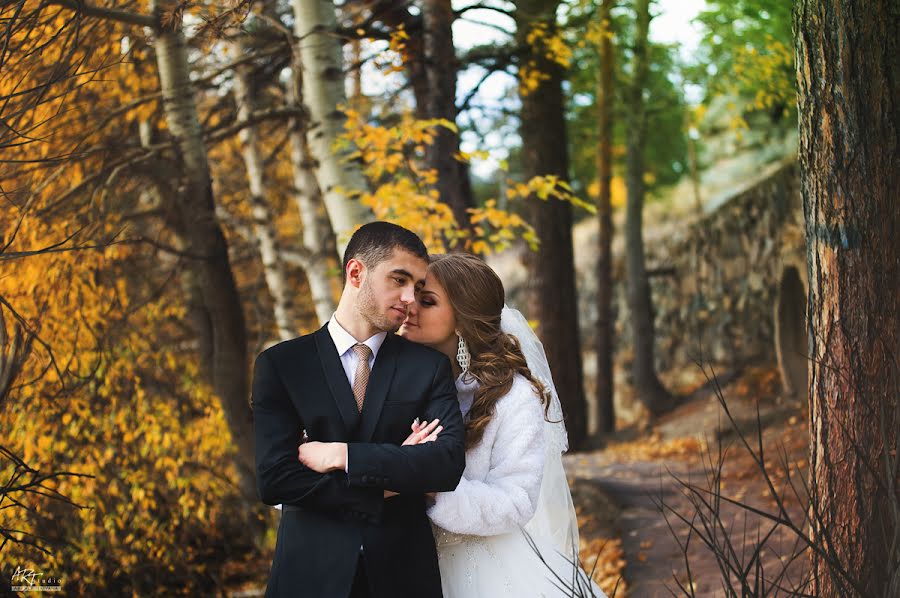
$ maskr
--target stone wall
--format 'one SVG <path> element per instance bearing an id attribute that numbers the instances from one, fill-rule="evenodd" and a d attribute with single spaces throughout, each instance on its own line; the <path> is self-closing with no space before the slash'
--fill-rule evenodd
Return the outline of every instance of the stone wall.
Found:
<path id="1" fill-rule="evenodd" d="M 725 367 L 778 356 L 785 366 L 804 369 L 784 373 L 786 390 L 792 392 L 805 389 L 805 303 L 806 273 L 802 207 L 796 161 L 791 161 L 773 166 L 711 213 L 687 222 L 683 220 L 647 231 L 645 246 L 655 313 L 657 371 L 701 362 Z M 595 251 L 579 251 L 579 294 L 583 348 L 593 348 L 596 317 Z M 622 239 L 614 244 L 615 261 L 617 365 L 627 366 L 631 355 L 631 328 L 625 293 L 625 270 Z M 578 249 L 596 246 L 596 225 L 592 225 L 591 232 L 579 240 Z"/>
<path id="2" fill-rule="evenodd" d="M 785 394 L 805 395 L 807 382 L 805 312 L 807 271 L 802 209 L 796 160 L 791 160 L 766 167 L 747 185 L 724 200 L 712 202 L 719 207 L 699 217 L 672 216 L 671 222 L 645 226 L 645 246 L 655 313 L 657 371 L 663 372 L 700 363 L 717 366 L 718 370 L 760 360 L 779 363 Z M 595 361 L 597 223 L 593 218 L 576 226 L 574 230 L 580 325 L 589 419 L 593 423 Z M 630 394 L 631 327 L 626 298 L 623 226 L 620 213 L 613 242 L 615 300 L 615 394 L 617 419 L 627 422 L 642 418 L 640 405 Z M 490 257 L 489 262 L 504 280 L 509 304 L 523 308 L 527 273 L 521 264 L 521 249 Z M 659 223 L 659 206 L 647 206 L 658 210 L 652 219 Z"/>

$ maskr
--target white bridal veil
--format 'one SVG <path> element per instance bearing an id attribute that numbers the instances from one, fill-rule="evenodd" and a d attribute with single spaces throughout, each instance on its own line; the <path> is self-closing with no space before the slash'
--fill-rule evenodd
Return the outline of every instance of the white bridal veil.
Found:
<path id="1" fill-rule="evenodd" d="M 516 337 L 520 344 L 529 369 L 534 377 L 542 382 L 551 395 L 551 401 L 544 425 L 544 433 L 546 448 L 544 471 L 537 508 L 534 517 L 523 528 L 534 539 L 552 543 L 553 548 L 570 560 L 576 558 L 579 542 L 577 520 L 571 495 L 562 461 L 562 455 L 568 448 L 568 440 L 559 397 L 553 382 L 547 358 L 541 343 L 525 318 L 518 310 L 504 305 L 501 316 L 501 330 Z"/>

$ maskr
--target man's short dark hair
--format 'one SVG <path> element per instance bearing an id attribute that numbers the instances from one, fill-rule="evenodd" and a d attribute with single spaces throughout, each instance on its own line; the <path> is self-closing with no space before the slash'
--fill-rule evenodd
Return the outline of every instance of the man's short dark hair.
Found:
<path id="1" fill-rule="evenodd" d="M 428 262 L 428 254 L 425 245 L 416 234 L 403 227 L 392 223 L 381 221 L 364 224 L 352 236 L 345 250 L 342 265 L 342 280 L 346 283 L 346 275 L 347 265 L 350 259 L 356 259 L 364 264 L 368 268 L 373 268 L 391 256 L 394 250 L 400 248 Z"/>

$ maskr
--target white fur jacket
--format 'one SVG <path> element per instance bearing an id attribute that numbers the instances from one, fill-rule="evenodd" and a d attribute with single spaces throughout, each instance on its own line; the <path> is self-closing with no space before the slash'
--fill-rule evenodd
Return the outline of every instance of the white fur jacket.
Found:
<path id="1" fill-rule="evenodd" d="M 516 531 L 534 516 L 540 490 L 545 460 L 544 413 L 538 395 L 528 380 L 517 374 L 509 392 L 496 403 L 494 415 L 486 427 L 482 440 L 466 452 L 466 465 L 461 481 L 454 492 L 437 493 L 434 505 L 429 508 L 428 515 L 435 525 L 455 534 L 487 536 Z M 461 379 L 457 381 L 457 389 L 464 413 L 468 411 L 476 383 L 465 384 Z"/>

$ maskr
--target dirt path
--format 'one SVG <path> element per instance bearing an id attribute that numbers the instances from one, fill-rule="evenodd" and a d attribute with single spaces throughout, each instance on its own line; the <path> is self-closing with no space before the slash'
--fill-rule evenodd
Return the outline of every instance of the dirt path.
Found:
<path id="1" fill-rule="evenodd" d="M 668 418 L 649 435 L 612 446 L 607 450 L 566 456 L 566 464 L 576 502 L 583 510 L 598 509 L 596 498 L 587 501 L 586 496 L 599 492 L 619 508 L 597 518 L 607 521 L 608 529 L 600 533 L 620 536 L 626 564 L 623 572 L 628 598 L 650 598 L 688 595 L 679 590 L 676 580 L 687 586 L 688 578 L 684 555 L 658 506 L 661 502 L 690 519 L 697 511 L 675 476 L 706 488 L 706 470 L 701 456 L 704 446 L 697 437 L 710 439 L 715 447 L 716 429 L 721 420 L 714 399 L 693 402 Z M 722 494 L 770 512 L 777 512 L 768 487 L 748 452 L 742 450 L 733 433 L 723 435 L 725 444 L 731 443 L 724 466 Z M 804 476 L 806 426 L 791 414 L 793 409 L 770 405 L 763 409 L 763 445 L 769 455 L 776 455 L 776 447 L 783 446 L 791 466 Z M 726 503 L 721 506 L 721 518 L 733 544 L 732 562 L 747 566 L 760 538 L 772 527 L 764 520 Z M 715 557 L 695 533 L 691 539 L 688 554 L 695 596 L 724 596 L 722 573 Z M 781 572 L 794 548 L 794 535 L 780 527 L 765 544 L 762 561 L 767 580 Z M 753 429 L 756 420 L 755 403 L 736 407 L 740 427 L 746 431 Z M 784 587 L 794 586 L 802 574 L 806 558 L 800 558 L 788 567 L 789 576 L 778 582 Z M 776 490 L 780 494 L 787 478 L 775 463 L 767 459 Z M 688 536 L 688 527 L 667 509 L 669 520 L 683 544 Z M 803 510 L 788 490 L 785 502 L 792 517 L 802 521 Z M 750 591 L 751 595 L 785 595 L 776 589 Z M 729 583 L 735 588 L 736 576 Z"/>
<path id="2" fill-rule="evenodd" d="M 678 485 L 668 474 L 686 475 L 690 468 L 684 463 L 670 462 L 668 467 L 657 461 L 634 462 L 629 464 L 610 463 L 600 454 L 580 459 L 569 468 L 577 484 L 590 483 L 608 495 L 620 510 L 615 522 L 615 528 L 621 538 L 626 562 L 623 574 L 627 583 L 627 596 L 634 598 L 643 597 L 672 596 L 667 587 L 675 588 L 673 574 L 683 577 L 684 566 L 682 553 L 670 532 L 665 519 L 657 506 L 660 498 L 667 504 L 686 509 L 687 505 L 678 491 Z M 717 584 L 717 578 L 703 572 L 695 571 L 704 582 L 696 588 L 698 595 L 714 595 L 712 584 Z"/>

